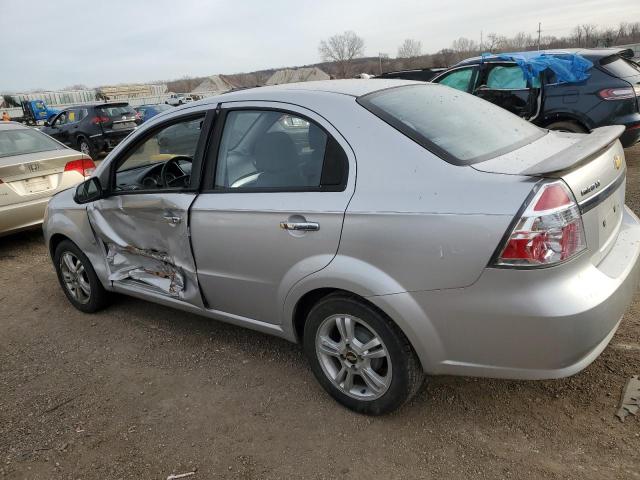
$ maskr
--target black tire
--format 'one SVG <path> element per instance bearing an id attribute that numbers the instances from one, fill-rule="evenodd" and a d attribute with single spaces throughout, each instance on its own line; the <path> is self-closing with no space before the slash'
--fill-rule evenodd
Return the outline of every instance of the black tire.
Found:
<path id="1" fill-rule="evenodd" d="M 64 240 L 56 247 L 53 258 L 54 264 L 59 282 L 65 294 L 74 307 L 83 312 L 88 313 L 94 313 L 104 308 L 110 304 L 110 293 L 106 291 L 97 276 L 89 260 L 86 256 L 74 243 L 69 240 Z M 67 285 L 63 276 L 62 266 L 63 256 L 67 252 L 72 254 L 84 267 L 85 278 L 90 287 L 90 293 L 87 301 L 83 302 L 78 300 Z"/>
<path id="2" fill-rule="evenodd" d="M 588 133 L 588 130 L 578 123 L 573 121 L 557 121 L 559 122 L 554 122 L 546 126 L 547 129 L 552 130 L 565 132 L 580 133 Z"/>
<path id="3" fill-rule="evenodd" d="M 303 348 L 315 377 L 326 391 L 336 400 L 344 406 L 356 412 L 369 415 L 382 415 L 396 410 L 412 398 L 421 386 L 424 380 L 423 369 L 415 352 L 403 332 L 385 315 L 356 296 L 341 294 L 332 294 L 320 300 L 311 310 L 307 318 L 304 329 Z M 380 397 L 369 400 L 355 398 L 348 395 L 331 381 L 323 368 L 316 350 L 316 336 L 327 318 L 336 315 L 348 315 L 365 321 L 375 332 L 384 345 L 392 366 L 391 377 L 388 388 Z M 335 362 L 343 362 L 337 358 Z"/>
<path id="4" fill-rule="evenodd" d="M 77 140 L 77 145 L 79 151 L 88 155 L 95 160 L 98 153 L 92 141 L 82 136 L 79 136 Z"/>

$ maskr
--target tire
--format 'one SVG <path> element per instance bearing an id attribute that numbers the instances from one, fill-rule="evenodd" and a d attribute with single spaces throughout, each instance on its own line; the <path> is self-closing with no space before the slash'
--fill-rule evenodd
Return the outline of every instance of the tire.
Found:
<path id="1" fill-rule="evenodd" d="M 59 282 L 65 294 L 74 307 L 85 313 L 94 313 L 108 306 L 110 302 L 110 294 L 103 287 L 86 255 L 70 240 L 63 240 L 55 249 L 53 260 Z M 68 262 L 70 260 L 75 267 L 75 272 Z M 77 261 L 83 269 L 78 276 L 79 265 Z"/>
<path id="2" fill-rule="evenodd" d="M 322 299 L 311 309 L 305 324 L 303 343 L 304 351 L 315 377 L 326 391 L 342 405 L 356 412 L 369 415 L 382 415 L 396 410 L 412 398 L 423 383 L 424 375 L 421 365 L 414 350 L 401 330 L 383 314 L 357 297 L 340 294 L 332 294 Z M 351 336 L 349 325 L 353 326 Z M 369 349 L 361 348 L 368 345 Z"/>
<path id="3" fill-rule="evenodd" d="M 564 132 L 579 133 L 588 133 L 588 130 L 581 125 L 576 122 L 572 121 L 557 121 L 559 122 L 554 122 L 546 126 L 547 129 L 552 130 Z"/>
<path id="4" fill-rule="evenodd" d="M 81 152 L 89 156 L 95 160 L 97 153 L 95 147 L 92 142 L 88 139 L 84 137 L 80 136 L 77 141 L 78 149 Z"/>

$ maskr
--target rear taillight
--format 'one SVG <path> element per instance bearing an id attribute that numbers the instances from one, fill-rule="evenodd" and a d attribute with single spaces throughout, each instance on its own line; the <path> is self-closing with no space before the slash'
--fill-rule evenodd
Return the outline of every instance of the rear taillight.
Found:
<path id="1" fill-rule="evenodd" d="M 135 119 L 137 120 L 141 120 L 142 116 L 141 116 L 140 112 L 136 112 L 135 115 Z"/>
<path id="2" fill-rule="evenodd" d="M 611 88 L 600 90 L 598 93 L 601 99 L 609 101 L 612 100 L 616 100 L 633 99 L 636 95 L 636 90 L 632 87 L 621 87 L 617 88 Z"/>
<path id="3" fill-rule="evenodd" d="M 91 119 L 91 123 L 95 124 L 108 123 L 110 120 L 111 119 L 107 116 L 96 116 Z"/>
<path id="4" fill-rule="evenodd" d="M 94 162 L 90 159 L 83 159 L 79 160 L 74 160 L 69 162 L 65 165 L 64 172 L 72 171 L 76 171 L 83 175 L 83 176 L 88 177 L 92 175 L 96 167 Z"/>
<path id="5" fill-rule="evenodd" d="M 542 184 L 526 206 L 523 214 L 518 220 L 509 235 L 494 265 L 501 266 L 524 267 L 546 266 L 567 260 L 586 248 L 586 241 L 582 219 L 578 206 L 572 193 L 563 181 L 559 180 Z"/>

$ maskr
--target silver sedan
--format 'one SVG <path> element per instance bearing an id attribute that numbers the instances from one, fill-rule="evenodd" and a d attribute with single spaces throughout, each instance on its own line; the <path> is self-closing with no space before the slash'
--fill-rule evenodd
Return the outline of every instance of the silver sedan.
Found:
<path id="1" fill-rule="evenodd" d="M 625 205 L 626 166 L 619 138 L 623 127 L 604 127 L 586 135 L 543 130 L 489 103 L 445 86 L 393 80 L 347 80 L 293 84 L 240 91 L 196 102 L 154 117 L 112 151 L 90 180 L 51 199 L 44 226 L 45 236 L 62 288 L 73 306 L 91 313 L 109 304 L 111 292 L 118 292 L 300 342 L 318 381 L 338 402 L 360 413 L 379 414 L 397 409 L 419 389 L 425 373 L 528 379 L 556 378 L 575 374 L 595 359 L 611 340 L 638 284 L 640 221 Z"/>
<path id="2" fill-rule="evenodd" d="M 40 131 L 14 122 L 0 122 L 0 236 L 39 226 L 42 222 L 46 205 L 52 195 L 74 186 L 83 181 L 94 171 L 95 166 L 91 158 L 79 152 L 72 150 Z"/>

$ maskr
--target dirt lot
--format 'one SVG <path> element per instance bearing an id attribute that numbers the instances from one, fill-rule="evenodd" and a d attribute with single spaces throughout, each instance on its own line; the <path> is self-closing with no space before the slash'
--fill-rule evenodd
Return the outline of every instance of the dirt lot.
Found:
<path id="1" fill-rule="evenodd" d="M 640 478 L 640 418 L 630 417 L 623 424 L 614 416 L 622 387 L 630 375 L 640 373 L 640 295 L 636 299 L 609 347 L 588 369 L 569 379 L 535 382 L 443 377 L 431 378 L 412 403 L 395 414 L 381 418 L 369 418 L 353 414 L 334 403 L 315 382 L 298 347 L 278 339 L 130 298 L 120 298 L 113 307 L 90 317 L 71 308 L 58 285 L 40 233 L 32 232 L 0 240 L 0 476 L 13 479 L 165 479 L 171 474 L 198 470 L 192 479 L 371 478 L 381 479 L 444 478 L 559 478 L 604 479 Z M 630 169 L 628 203 L 640 212 L 640 147 L 626 153 Z"/>

